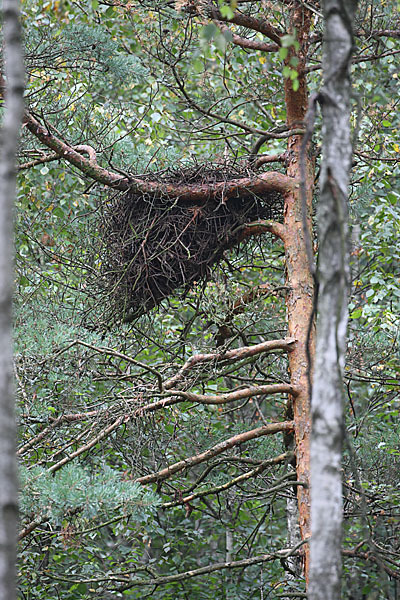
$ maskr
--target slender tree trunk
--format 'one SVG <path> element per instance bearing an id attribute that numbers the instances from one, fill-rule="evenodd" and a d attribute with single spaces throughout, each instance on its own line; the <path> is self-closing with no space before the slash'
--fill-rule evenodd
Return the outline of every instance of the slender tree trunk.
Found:
<path id="1" fill-rule="evenodd" d="M 285 198 L 284 220 L 285 230 L 284 242 L 287 274 L 286 281 L 289 291 L 286 298 L 288 325 L 288 335 L 296 339 L 296 343 L 289 353 L 289 367 L 291 384 L 298 388 L 298 395 L 292 399 L 295 426 L 296 462 L 297 479 L 305 485 L 297 487 L 297 494 L 301 540 L 308 540 L 310 533 L 309 464 L 310 424 L 311 420 L 310 407 L 309 372 L 311 368 L 307 355 L 307 341 L 309 341 L 309 354 L 313 356 L 313 330 L 310 340 L 307 340 L 309 326 L 313 310 L 313 278 L 309 268 L 302 216 L 302 201 L 298 185 L 295 190 L 287 194 Z M 288 126 L 292 128 L 303 125 L 308 105 L 307 83 L 304 69 L 306 62 L 310 25 L 310 12 L 301 5 L 297 3 L 291 12 L 291 29 L 296 31 L 296 36 L 300 46 L 296 55 L 299 60 L 297 68 L 299 85 L 298 91 L 293 91 L 293 83 L 289 78 L 285 84 L 285 98 Z M 289 138 L 288 149 L 289 162 L 287 170 L 288 175 L 299 180 L 300 170 L 300 156 L 302 137 L 298 135 Z M 311 237 L 312 225 L 311 220 L 314 172 L 313 160 L 308 155 L 306 159 L 307 181 L 307 226 Z M 304 547 L 304 569 L 306 580 L 308 580 L 309 554 L 308 543 Z"/>
<path id="2" fill-rule="evenodd" d="M 17 513 L 17 485 L 15 447 L 15 424 L 12 385 L 12 355 L 11 310 L 13 279 L 12 260 L 12 209 L 15 192 L 15 158 L 23 109 L 24 74 L 19 23 L 19 3 L 15 0 L 2 0 L 4 60 L 4 77 L 2 76 L 2 86 L 5 90 L 5 109 L 0 136 L 0 600 L 12 600 L 16 597 L 15 580 Z"/>
<path id="3" fill-rule="evenodd" d="M 323 65 L 324 71 L 324 84 L 319 96 L 323 118 L 323 157 L 320 181 L 320 199 L 318 217 L 318 234 L 319 246 L 317 275 L 319 284 L 315 366 L 312 397 L 311 486 L 311 522 L 312 526 L 309 595 L 309 600 L 338 600 L 341 595 L 341 557 L 342 501 L 341 462 L 343 432 L 342 379 L 346 347 L 349 281 L 348 238 L 348 185 L 352 151 L 350 124 L 350 78 L 349 69 L 352 51 L 352 25 L 356 1 L 324 0 L 323 5 L 325 24 Z"/>

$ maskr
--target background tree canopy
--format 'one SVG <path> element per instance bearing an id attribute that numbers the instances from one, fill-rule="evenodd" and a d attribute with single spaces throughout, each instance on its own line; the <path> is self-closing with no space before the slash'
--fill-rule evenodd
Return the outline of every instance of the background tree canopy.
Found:
<path id="1" fill-rule="evenodd" d="M 252 0 L 100 1 L 36 0 L 22 3 L 27 78 L 25 122 L 19 159 L 16 221 L 15 370 L 20 431 L 18 454 L 21 460 L 20 598 L 130 598 L 183 599 L 304 597 L 308 531 L 307 438 L 309 431 L 307 343 L 313 306 L 312 278 L 308 271 L 301 211 L 299 155 L 309 97 L 321 88 L 323 18 L 319 2 Z M 350 191 L 352 293 L 349 305 L 350 328 L 345 373 L 347 434 L 344 461 L 343 599 L 397 599 L 400 593 L 399 380 L 400 145 L 398 60 L 400 30 L 396 0 L 361 1 L 354 28 L 352 108 L 353 162 Z M 321 117 L 317 115 L 312 139 L 306 153 L 308 227 L 315 223 L 321 155 Z"/>

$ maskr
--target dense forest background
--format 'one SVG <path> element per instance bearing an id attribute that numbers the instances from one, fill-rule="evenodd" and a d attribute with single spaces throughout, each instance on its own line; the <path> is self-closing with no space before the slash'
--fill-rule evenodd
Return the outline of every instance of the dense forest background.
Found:
<path id="1" fill-rule="evenodd" d="M 321 89 L 322 19 L 320 3 L 258 0 L 142 2 L 37 0 L 21 3 L 27 73 L 26 116 L 19 156 L 16 223 L 15 363 L 21 468 L 19 586 L 23 599 L 130 598 L 180 599 L 305 597 L 301 535 L 296 524 L 296 495 L 302 484 L 294 467 L 293 417 L 287 397 L 295 394 L 287 371 L 292 341 L 288 332 L 287 263 L 279 233 L 285 215 L 279 185 L 260 192 L 251 182 L 266 181 L 272 165 L 278 182 L 291 167 L 290 140 L 304 135 L 304 122 L 287 124 L 287 98 L 306 81 L 309 97 Z M 399 390 L 400 227 L 399 4 L 393 0 L 359 4 L 354 30 L 355 49 L 351 68 L 353 159 L 350 190 L 351 264 L 348 347 L 344 377 L 346 430 L 343 461 L 343 599 L 396 599 L 400 597 Z M 317 217 L 322 118 L 317 114 L 308 156 L 314 167 L 313 223 Z M 310 21 L 307 44 L 301 47 L 291 14 L 299 6 Z M 217 189 L 212 205 L 192 201 L 209 188 Z M 247 192 L 231 196 L 236 181 Z"/>

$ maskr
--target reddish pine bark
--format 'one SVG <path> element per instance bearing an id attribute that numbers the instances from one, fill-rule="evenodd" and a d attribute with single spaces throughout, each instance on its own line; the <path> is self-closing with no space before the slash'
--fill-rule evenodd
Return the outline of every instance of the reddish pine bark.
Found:
<path id="1" fill-rule="evenodd" d="M 309 362 L 306 349 L 309 325 L 313 310 L 313 279 L 309 267 L 303 227 L 302 202 L 299 185 L 294 190 L 287 193 L 285 199 L 284 219 L 285 229 L 284 244 L 286 260 L 286 284 L 289 289 L 286 299 L 288 324 L 288 335 L 298 340 L 289 354 L 289 367 L 291 383 L 298 391 L 298 395 L 292 399 L 295 430 L 297 479 L 305 484 L 297 487 L 300 532 L 303 540 L 310 536 L 310 503 L 309 488 L 310 436 L 311 424 L 310 417 Z M 300 61 L 297 67 L 299 86 L 298 90 L 294 92 L 292 81 L 287 79 L 285 85 L 285 98 L 288 126 L 292 128 L 304 122 L 308 104 L 307 83 L 304 71 L 310 25 L 310 13 L 297 4 L 291 14 L 291 27 L 296 29 L 297 37 L 300 47 L 296 55 Z M 289 162 L 287 172 L 288 177 L 300 179 L 300 156 L 302 137 L 297 135 L 289 138 L 288 145 Z M 308 155 L 306 159 L 307 183 L 307 224 L 311 234 L 311 216 L 313 185 L 313 161 Z M 307 583 L 309 564 L 309 544 L 304 545 L 304 569 Z M 309 349 L 312 358 L 314 345 L 312 330 Z"/>

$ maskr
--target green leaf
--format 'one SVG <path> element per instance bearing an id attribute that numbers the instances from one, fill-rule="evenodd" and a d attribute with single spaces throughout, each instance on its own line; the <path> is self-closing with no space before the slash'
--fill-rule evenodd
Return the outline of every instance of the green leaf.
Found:
<path id="1" fill-rule="evenodd" d="M 227 42 L 229 42 L 233 39 L 233 35 L 229 28 L 225 30 L 222 33 Z"/>
<path id="2" fill-rule="evenodd" d="M 222 52 L 225 52 L 227 44 L 226 38 L 221 34 L 219 34 L 215 36 L 214 41 L 215 46 Z"/>
<path id="3" fill-rule="evenodd" d="M 60 208 L 62 207 L 55 207 L 52 212 L 55 216 L 62 218 L 66 217 L 64 211 Z"/>
<path id="4" fill-rule="evenodd" d="M 232 9 L 229 5 L 225 5 L 220 7 L 220 11 L 222 16 L 227 19 L 231 19 L 234 17 L 234 13 Z"/>
<path id="5" fill-rule="evenodd" d="M 193 64 L 193 68 L 196 73 L 200 73 L 204 71 L 204 64 L 202 60 L 200 59 L 196 59 Z"/>
<path id="6" fill-rule="evenodd" d="M 282 47 L 279 50 L 279 57 L 283 60 L 287 57 L 288 53 L 288 48 Z"/>
<path id="7" fill-rule="evenodd" d="M 350 314 L 350 318 L 352 319 L 356 319 L 362 316 L 363 310 L 362 308 L 359 308 L 355 310 Z"/>
<path id="8" fill-rule="evenodd" d="M 19 283 L 20 285 L 25 287 L 30 285 L 30 283 L 28 279 L 23 275 L 19 277 Z"/>
<path id="9" fill-rule="evenodd" d="M 284 35 L 280 38 L 281 46 L 284 48 L 288 48 L 293 45 L 294 39 L 292 35 L 286 34 L 288 35 Z"/>
<path id="10" fill-rule="evenodd" d="M 215 35 L 217 31 L 217 27 L 212 23 L 203 27 L 200 34 L 202 38 L 208 41 L 209 41 L 214 38 Z"/>
<path id="11" fill-rule="evenodd" d="M 294 36 L 295 35 L 291 35 L 287 34 L 288 35 L 285 35 L 280 38 L 281 46 L 285 48 L 289 48 L 293 46 L 296 51 L 298 51 L 300 46 L 299 43 Z"/>

